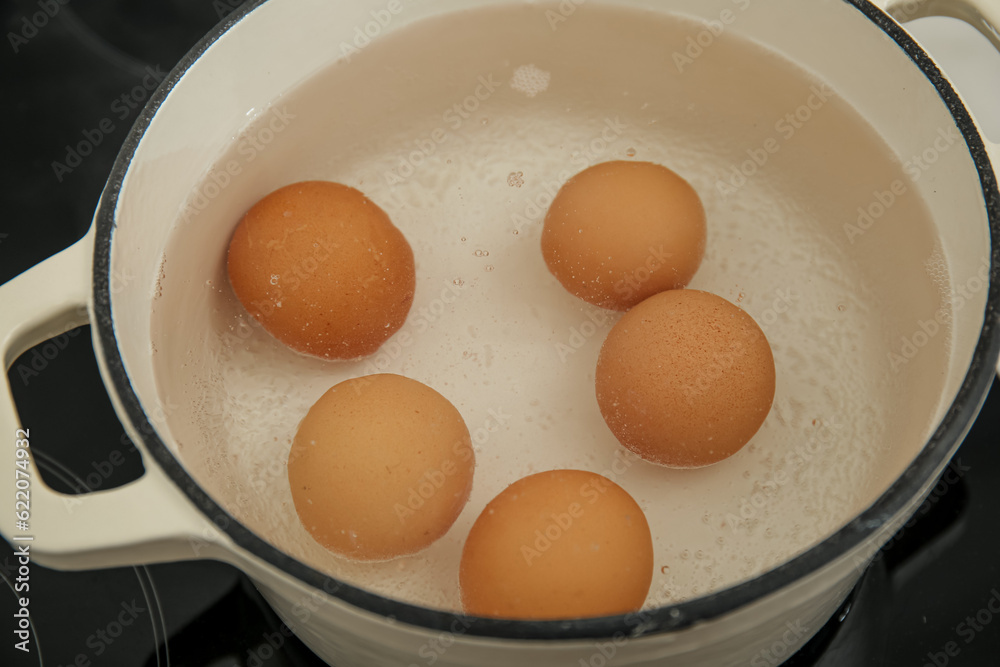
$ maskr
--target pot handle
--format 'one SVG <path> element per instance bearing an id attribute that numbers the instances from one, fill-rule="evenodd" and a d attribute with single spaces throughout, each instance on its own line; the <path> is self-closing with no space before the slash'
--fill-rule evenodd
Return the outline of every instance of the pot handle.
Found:
<path id="1" fill-rule="evenodd" d="M 1000 4 L 995 0 L 869 0 L 901 24 L 921 18 L 936 16 L 950 17 L 964 21 L 977 29 L 1000 51 Z M 980 129 L 984 144 L 996 175 L 1000 178 L 1000 144 L 989 139 Z M 1000 375 L 1000 362 L 996 370 Z M 982 128 L 981 124 L 976 121 L 977 127 Z"/>
<path id="2" fill-rule="evenodd" d="M 988 4 L 987 0 L 871 0 L 900 24 L 921 18 L 936 16 L 950 17 L 965 21 L 977 29 L 993 43 L 994 47 L 1000 50 L 1000 8 L 994 3 Z"/>
<path id="3" fill-rule="evenodd" d="M 1000 50 L 1000 4 L 993 0 L 869 0 L 901 24 L 921 18 L 936 16 L 955 18 L 970 24 L 984 35 L 999 52 Z M 996 173 L 1000 168 L 1000 144 L 982 136 Z M 977 122 L 978 127 L 983 127 Z"/>
<path id="4" fill-rule="evenodd" d="M 0 396 L 0 533 L 16 549 L 26 547 L 31 559 L 59 569 L 85 569 L 191 558 L 218 534 L 170 481 L 135 440 L 143 455 L 145 473 L 141 478 L 121 487 L 79 495 L 64 495 L 53 490 L 42 482 L 30 450 L 30 426 L 22 429 L 6 372 Z M 22 353 L 37 344 L 90 321 L 91 280 L 94 228 L 80 241 L 0 286 L 0 352 L 7 372 Z"/>

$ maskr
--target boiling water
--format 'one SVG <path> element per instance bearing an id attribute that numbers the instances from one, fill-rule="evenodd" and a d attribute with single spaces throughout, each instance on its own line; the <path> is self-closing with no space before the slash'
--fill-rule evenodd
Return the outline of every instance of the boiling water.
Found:
<path id="1" fill-rule="evenodd" d="M 753 577 L 819 542 L 871 503 L 918 451 L 939 408 L 936 384 L 946 367 L 946 325 L 913 355 L 893 357 L 929 317 L 947 321 L 947 272 L 936 259 L 933 227 L 900 162 L 843 99 L 791 63 L 739 37 L 738 23 L 690 62 L 676 56 L 703 27 L 689 19 L 587 5 L 553 24 L 552 7 L 541 3 L 447 15 L 391 32 L 322 72 L 256 115 L 182 211 L 164 259 L 154 314 L 155 360 L 170 439 L 191 475 L 229 512 L 274 545 L 326 573 L 391 597 L 439 608 L 459 609 L 458 566 L 463 540 L 485 503 L 518 478 L 555 467 L 601 472 L 629 491 L 646 512 L 655 540 L 656 568 L 648 605 L 684 600 Z M 556 189 L 574 172 L 612 158 L 663 163 L 689 179 L 704 201 L 709 227 L 707 256 L 691 286 L 735 301 L 761 324 L 774 350 L 778 384 L 772 412 L 749 446 L 728 461 L 700 470 L 669 471 L 626 455 L 602 421 L 594 394 L 594 368 L 602 340 L 619 315 L 586 305 L 568 294 L 547 271 L 538 248 L 542 219 Z M 419 554 L 383 563 L 356 563 L 336 557 L 312 541 L 296 518 L 284 465 L 297 424 L 314 401 L 337 381 L 374 372 L 394 372 L 428 383 L 458 406 L 473 436 L 478 461 L 471 500 L 447 536 Z M 295 354 L 271 338 L 240 308 L 225 279 L 225 245 L 239 217 L 256 199 L 284 184 L 307 179 L 327 179 L 358 187 L 384 209 L 413 245 L 418 273 L 415 302 L 405 326 L 375 356 L 355 362 L 324 362 Z M 905 190 L 862 230 L 857 219 L 898 179 Z M 886 233 L 896 238 L 892 254 L 883 247 Z"/>

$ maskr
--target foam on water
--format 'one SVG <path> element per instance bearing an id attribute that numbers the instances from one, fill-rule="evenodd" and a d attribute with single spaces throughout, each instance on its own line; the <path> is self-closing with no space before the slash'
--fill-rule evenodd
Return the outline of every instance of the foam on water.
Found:
<path id="1" fill-rule="evenodd" d="M 519 66 L 514 72 L 509 84 L 512 89 L 519 91 L 529 97 L 534 97 L 540 93 L 544 92 L 548 89 L 551 77 L 550 73 L 540 69 L 533 64 Z"/>
<path id="2" fill-rule="evenodd" d="M 182 308 L 199 327 L 186 340 L 157 345 L 162 395 L 176 406 L 168 426 L 186 466 L 220 503 L 258 534 L 299 559 L 348 582 L 393 597 L 435 607 L 458 609 L 458 564 L 465 536 L 484 505 L 506 486 L 526 474 L 554 468 L 578 468 L 605 474 L 631 493 L 647 514 L 655 540 L 656 568 L 648 605 L 687 599 L 757 575 L 825 538 L 871 502 L 895 474 L 885 466 L 914 428 L 906 416 L 925 407 L 909 403 L 903 388 L 918 364 L 893 374 L 886 367 L 885 351 L 908 318 L 890 308 L 897 285 L 872 281 L 872 270 L 840 236 L 840 221 L 853 210 L 848 174 L 898 172 L 899 163 L 845 103 L 838 101 L 735 193 L 724 195 L 718 184 L 762 134 L 745 123 L 746 117 L 776 118 L 813 83 L 803 72 L 727 34 L 697 63 L 708 79 L 676 77 L 656 90 L 634 85 L 650 73 L 632 71 L 619 82 L 594 59 L 609 23 L 636 36 L 637 52 L 616 56 L 635 63 L 659 40 L 682 42 L 694 27 L 685 22 L 582 6 L 554 44 L 542 6 L 490 11 L 491 36 L 479 35 L 474 56 L 464 52 L 462 15 L 385 38 L 358 56 L 346 73 L 335 67 L 281 101 L 299 119 L 245 174 L 257 194 L 225 194 L 199 214 L 197 223 L 232 230 L 238 210 L 280 184 L 319 177 L 356 186 L 383 207 L 411 242 L 417 262 L 417 292 L 408 321 L 376 356 L 355 362 L 329 363 L 294 354 L 270 337 L 242 310 L 225 281 L 224 247 L 200 276 L 165 273 L 153 328 L 164 331 Z M 751 443 L 729 461 L 699 470 L 669 470 L 639 461 L 621 449 L 601 419 L 594 394 L 594 370 L 600 345 L 619 315 L 588 306 L 565 292 L 546 269 L 538 246 L 543 214 L 557 187 L 570 175 L 597 161 L 632 158 L 664 164 L 688 178 L 705 203 L 709 226 L 708 253 L 691 287 L 714 292 L 740 305 L 762 325 L 774 351 L 778 384 L 772 412 Z M 473 433 L 478 465 L 471 500 L 448 535 L 421 553 L 385 563 L 356 563 L 333 556 L 313 541 L 296 518 L 284 466 L 296 427 L 313 401 L 338 381 L 374 372 L 394 372 L 423 381 L 451 399 Z M 328 115 L 343 85 L 371 75 L 369 96 L 408 100 L 407 111 Z M 808 185 L 794 157 L 830 147 L 849 153 L 842 164 L 828 165 L 827 183 Z M 740 83 L 741 73 L 713 67 L 714 60 L 757 59 L 757 86 L 786 91 L 764 99 Z M 885 216 L 905 218 L 913 235 L 933 238 L 921 202 L 913 194 Z M 448 114 L 492 71 L 508 83 L 462 113 Z M 437 31 L 439 56 L 421 48 L 430 30 Z M 730 98 L 711 106 L 712 86 L 728 86 Z M 941 294 L 929 287 L 919 303 L 937 307 Z M 184 226 L 165 255 L 184 251 Z M 925 354 L 920 364 L 942 364 L 943 350 Z M 947 281 L 947 267 L 932 264 L 933 282 Z M 545 83 L 524 65 L 545 63 Z M 387 75 L 383 62 L 406 63 Z M 868 162 L 851 165 L 855 152 Z"/>

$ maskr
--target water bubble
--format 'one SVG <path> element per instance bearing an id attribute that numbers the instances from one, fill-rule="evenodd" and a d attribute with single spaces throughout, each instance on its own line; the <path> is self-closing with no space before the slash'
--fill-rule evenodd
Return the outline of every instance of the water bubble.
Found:
<path id="1" fill-rule="evenodd" d="M 628 148 L 630 149 L 627 149 L 626 154 L 628 157 L 634 157 L 636 154 L 636 149 L 632 148 Z"/>

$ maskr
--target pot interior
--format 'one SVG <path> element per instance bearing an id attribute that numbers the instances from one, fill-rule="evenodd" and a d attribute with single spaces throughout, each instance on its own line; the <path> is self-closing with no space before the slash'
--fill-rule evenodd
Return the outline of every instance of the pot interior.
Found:
<path id="1" fill-rule="evenodd" d="M 386 596 L 440 609 L 459 609 L 457 571 L 464 537 L 486 502 L 519 477 L 555 467 L 601 472 L 623 487 L 643 506 L 653 532 L 657 566 L 647 605 L 679 602 L 752 578 L 822 541 L 875 501 L 919 453 L 958 389 L 981 329 L 990 238 L 975 169 L 960 134 L 927 80 L 855 8 L 843 3 L 822 4 L 831 26 L 853 30 L 860 46 L 848 54 L 816 35 L 796 35 L 797 2 L 717 3 L 590 2 L 582 5 L 503 3 L 421 17 L 404 12 L 387 23 L 339 23 L 334 9 L 321 10 L 317 21 L 338 26 L 313 72 L 277 95 L 252 96 L 242 71 L 212 99 L 210 84 L 247 44 L 263 11 L 273 26 L 290 25 L 309 3 L 270 1 L 207 52 L 170 94 L 140 145 L 119 202 L 111 270 L 141 276 L 112 297 L 116 331 L 131 380 L 165 442 L 208 495 L 263 539 L 322 572 Z M 594 163 L 620 159 L 658 162 L 686 177 L 703 199 L 708 221 L 708 252 L 690 287 L 714 292 L 744 308 L 763 327 L 774 352 L 778 385 L 771 413 L 748 447 L 727 461 L 702 470 L 668 470 L 628 456 L 604 424 L 594 396 L 594 367 L 604 336 L 620 315 L 587 305 L 568 294 L 547 271 L 538 246 L 542 222 L 553 193 L 572 175 Z M 321 393 L 343 379 L 377 372 L 401 373 L 430 385 L 455 403 L 472 432 L 478 461 L 471 500 L 448 534 L 422 553 L 383 563 L 355 563 L 330 554 L 310 538 L 295 515 L 284 465 L 297 424 Z M 325 362 L 295 354 L 270 337 L 241 309 L 225 278 L 225 252 L 233 227 L 255 200 L 283 185 L 306 179 L 330 179 L 358 188 L 385 210 L 414 247 L 418 290 L 406 325 L 373 357 L 354 362 Z M 199 122 L 198 108 L 224 139 L 196 146 L 182 128 Z M 879 71 L 857 68 L 870 53 L 879 56 Z M 773 27 L 778 11 L 788 18 L 781 31 Z"/>

